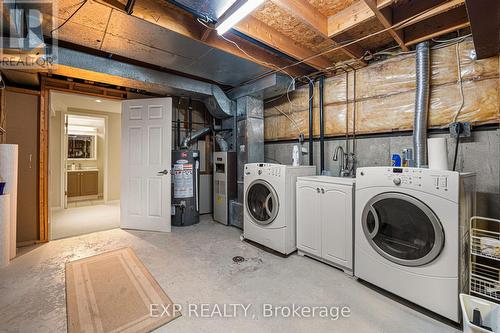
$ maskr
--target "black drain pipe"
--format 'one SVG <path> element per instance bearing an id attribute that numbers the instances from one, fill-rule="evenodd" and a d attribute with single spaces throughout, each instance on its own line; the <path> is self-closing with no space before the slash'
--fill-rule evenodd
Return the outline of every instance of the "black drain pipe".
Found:
<path id="1" fill-rule="evenodd" d="M 193 111 L 192 100 L 193 99 L 189 98 L 188 111 L 188 136 L 191 137 L 193 129 Z"/>
<path id="2" fill-rule="evenodd" d="M 182 98 L 179 98 L 179 101 L 176 110 L 176 132 L 175 143 L 176 149 L 179 149 L 181 140 L 180 138 L 181 136 L 180 134 L 181 130 L 180 125 L 181 127 L 180 118 L 180 110 L 181 102 Z"/>
<path id="3" fill-rule="evenodd" d="M 314 165 L 313 150 L 313 104 L 314 82 L 310 80 L 309 87 L 309 150 L 308 155 L 309 153 L 309 166 Z"/>
<path id="4" fill-rule="evenodd" d="M 324 110 L 323 105 L 324 83 L 324 76 L 319 77 L 319 106 L 320 138 L 320 168 L 321 174 L 322 174 L 325 168 L 324 149 Z"/>

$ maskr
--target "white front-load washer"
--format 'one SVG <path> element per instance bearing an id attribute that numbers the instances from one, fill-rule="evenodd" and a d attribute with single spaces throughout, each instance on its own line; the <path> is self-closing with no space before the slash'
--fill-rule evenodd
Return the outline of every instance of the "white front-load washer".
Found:
<path id="1" fill-rule="evenodd" d="M 316 174 L 316 166 L 294 166 L 264 163 L 245 164 L 244 173 L 244 216 L 243 237 L 281 253 L 288 254 L 296 250 L 296 178 L 300 176 L 310 176 Z"/>
<path id="2" fill-rule="evenodd" d="M 474 178 L 472 174 L 461 174 L 457 172 L 416 168 L 371 167 L 357 169 L 355 209 L 355 276 L 456 322 L 460 322 L 459 293 L 467 290 L 467 252 L 468 222 L 474 210 Z"/>

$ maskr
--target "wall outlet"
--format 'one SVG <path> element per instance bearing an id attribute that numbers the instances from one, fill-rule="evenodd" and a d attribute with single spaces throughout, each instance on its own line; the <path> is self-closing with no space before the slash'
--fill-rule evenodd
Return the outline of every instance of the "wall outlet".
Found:
<path id="1" fill-rule="evenodd" d="M 457 123 L 452 123 L 449 125 L 450 135 L 453 138 L 457 138 L 460 132 L 460 137 L 464 138 L 472 136 L 471 135 L 471 126 L 470 122 L 455 122 Z"/>

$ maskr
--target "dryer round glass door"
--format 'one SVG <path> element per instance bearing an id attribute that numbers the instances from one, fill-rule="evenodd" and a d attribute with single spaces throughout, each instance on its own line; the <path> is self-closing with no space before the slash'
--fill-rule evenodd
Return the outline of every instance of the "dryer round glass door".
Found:
<path id="1" fill-rule="evenodd" d="M 255 180 L 249 186 L 246 193 L 246 208 L 248 213 L 254 222 L 263 225 L 267 225 L 273 222 L 278 213 L 279 207 L 279 203 L 277 195 L 275 191 L 270 184 L 262 180 Z"/>
<path id="2" fill-rule="evenodd" d="M 384 258 L 398 264 L 408 266 L 421 266 L 432 262 L 440 253 L 444 245 L 445 238 L 442 226 L 437 217 L 430 208 L 421 201 L 411 196 L 402 193 L 388 192 L 373 197 L 364 208 L 362 216 L 362 225 L 365 236 L 372 247 Z"/>

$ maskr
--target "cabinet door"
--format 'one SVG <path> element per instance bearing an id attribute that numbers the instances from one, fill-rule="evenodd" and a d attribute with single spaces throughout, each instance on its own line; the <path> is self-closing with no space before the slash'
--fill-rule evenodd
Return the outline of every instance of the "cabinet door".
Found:
<path id="1" fill-rule="evenodd" d="M 318 192 L 319 186 L 317 186 L 312 183 L 297 183 L 297 190 L 296 198 L 297 202 L 297 248 L 303 251 L 317 256 L 321 256 L 321 228 L 320 195 Z"/>
<path id="2" fill-rule="evenodd" d="M 75 197 L 80 196 L 80 173 L 76 172 L 68 172 L 67 175 L 67 196 L 70 197 Z"/>
<path id="3" fill-rule="evenodd" d="M 90 171 L 86 172 L 82 172 L 81 175 L 81 182 L 80 186 L 81 196 L 97 195 L 98 193 L 98 172 L 96 171 Z"/>
<path id="4" fill-rule="evenodd" d="M 352 187 L 348 186 L 336 186 L 335 188 L 327 186 L 323 186 L 324 192 L 321 199 L 322 231 L 322 257 L 334 263 L 348 267 L 352 267 L 352 240 L 353 236 L 352 231 Z"/>

